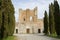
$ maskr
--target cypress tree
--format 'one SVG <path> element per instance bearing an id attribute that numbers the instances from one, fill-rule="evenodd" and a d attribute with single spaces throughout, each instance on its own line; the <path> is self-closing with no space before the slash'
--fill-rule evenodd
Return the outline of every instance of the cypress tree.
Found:
<path id="1" fill-rule="evenodd" d="M 2 20 L 2 9 L 1 11 L 2 4 L 2 0 L 0 0 L 0 39 L 1 37 L 1 32 Z"/>
<path id="2" fill-rule="evenodd" d="M 15 23 L 14 11 L 14 8 L 12 4 L 11 0 L 8 0 L 8 20 L 9 24 L 8 22 L 9 28 L 9 35 L 12 35 L 14 33 Z"/>
<path id="3" fill-rule="evenodd" d="M 11 0 L 2 0 L 2 5 L 1 10 L 2 8 L 1 12 L 2 10 L 2 20 L 1 33 L 1 38 L 8 37 L 9 35 L 13 35 L 15 25 L 15 21 L 14 12 L 14 8 L 12 4 Z M 1 25 L 1 24 L 0 23 L 0 25 Z"/>
<path id="4" fill-rule="evenodd" d="M 54 6 L 51 2 L 51 5 L 49 5 L 49 26 L 50 34 L 54 34 L 55 32 L 55 28 L 54 17 Z"/>
<path id="5" fill-rule="evenodd" d="M 48 33 L 48 19 L 47 12 L 45 10 L 44 21 L 44 32 L 46 36 Z"/>
<path id="6" fill-rule="evenodd" d="M 3 35 L 2 33 L 3 37 L 7 37 L 8 33 L 8 8 L 7 4 L 8 0 L 2 0 L 2 27 Z"/>
<path id="7" fill-rule="evenodd" d="M 60 34 L 60 16 L 59 9 L 59 5 L 57 1 L 55 0 L 54 3 L 54 14 L 55 26 L 56 32 L 59 37 Z"/>

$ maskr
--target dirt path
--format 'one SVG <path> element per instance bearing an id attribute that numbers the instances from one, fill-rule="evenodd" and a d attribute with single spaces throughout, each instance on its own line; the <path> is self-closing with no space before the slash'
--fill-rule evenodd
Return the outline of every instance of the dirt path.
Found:
<path id="1" fill-rule="evenodd" d="M 17 38 L 17 40 L 60 40 L 60 39 L 54 38 L 49 37 L 36 34 L 18 34 L 14 36 L 18 37 Z"/>

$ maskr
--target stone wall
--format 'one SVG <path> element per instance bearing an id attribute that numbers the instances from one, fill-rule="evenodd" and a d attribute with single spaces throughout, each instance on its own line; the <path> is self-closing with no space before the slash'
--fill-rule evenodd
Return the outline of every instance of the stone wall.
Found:
<path id="1" fill-rule="evenodd" d="M 25 10 L 19 9 L 19 19 L 18 24 L 15 29 L 15 33 L 16 33 L 16 29 L 18 29 L 18 33 L 38 33 L 38 30 L 39 28 L 42 33 L 43 29 L 43 19 L 37 19 L 37 7 L 32 10 L 28 9 Z"/>

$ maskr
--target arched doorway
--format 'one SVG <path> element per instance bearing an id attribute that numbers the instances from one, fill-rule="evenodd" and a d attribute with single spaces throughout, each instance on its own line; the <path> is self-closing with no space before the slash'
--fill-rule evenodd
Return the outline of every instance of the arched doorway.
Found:
<path id="1" fill-rule="evenodd" d="M 41 33 L 41 31 L 42 30 L 38 29 L 38 33 Z"/>
<path id="2" fill-rule="evenodd" d="M 29 33 L 30 33 L 30 29 L 27 29 L 26 32 Z"/>
<path id="3" fill-rule="evenodd" d="M 18 29 L 16 29 L 16 33 L 18 33 Z"/>

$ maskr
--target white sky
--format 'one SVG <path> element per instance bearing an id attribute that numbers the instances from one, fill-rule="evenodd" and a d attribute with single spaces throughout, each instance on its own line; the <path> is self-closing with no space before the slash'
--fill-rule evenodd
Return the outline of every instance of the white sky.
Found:
<path id="1" fill-rule="evenodd" d="M 53 4 L 54 0 L 12 0 L 13 6 L 14 4 L 15 12 L 15 17 L 16 21 L 18 21 L 19 11 L 20 8 L 25 9 L 29 8 L 30 9 L 34 9 L 37 5 L 38 9 L 38 13 L 37 14 L 39 19 L 42 19 L 44 16 L 45 9 L 48 13 L 49 9 L 48 11 L 49 5 L 52 1 Z M 60 0 L 58 0 L 59 5 L 60 4 Z"/>

